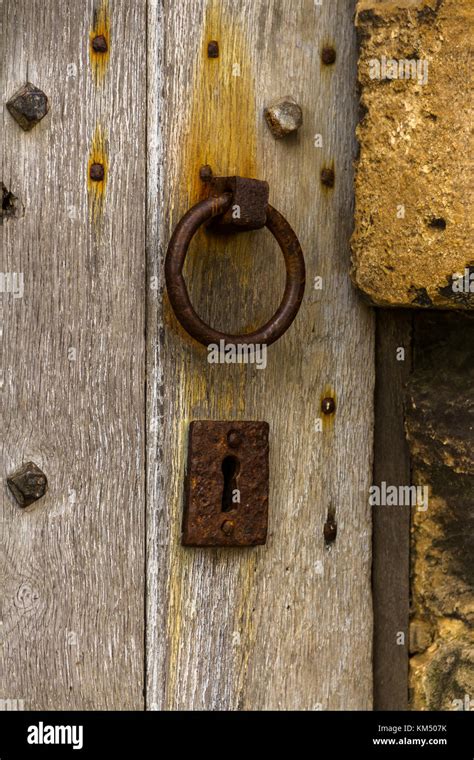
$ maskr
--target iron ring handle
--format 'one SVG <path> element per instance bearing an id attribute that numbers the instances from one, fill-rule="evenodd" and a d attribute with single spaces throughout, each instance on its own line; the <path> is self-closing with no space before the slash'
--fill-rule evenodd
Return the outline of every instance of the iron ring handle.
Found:
<path id="1" fill-rule="evenodd" d="M 214 329 L 204 322 L 195 311 L 190 300 L 182 272 L 189 245 L 200 226 L 212 218 L 224 213 L 230 206 L 233 198 L 232 193 L 223 193 L 216 197 L 210 197 L 196 204 L 183 216 L 176 227 L 169 243 L 165 264 L 165 277 L 169 299 L 177 319 L 187 332 L 204 346 L 224 340 L 226 344 L 230 343 L 261 344 L 270 345 L 280 338 L 290 326 L 295 318 L 302 302 L 305 286 L 305 265 L 302 249 L 294 232 L 284 217 L 273 206 L 268 205 L 266 226 L 275 238 L 282 251 L 286 268 L 286 283 L 283 298 L 277 310 L 268 322 L 254 332 L 236 335 L 227 334 Z"/>

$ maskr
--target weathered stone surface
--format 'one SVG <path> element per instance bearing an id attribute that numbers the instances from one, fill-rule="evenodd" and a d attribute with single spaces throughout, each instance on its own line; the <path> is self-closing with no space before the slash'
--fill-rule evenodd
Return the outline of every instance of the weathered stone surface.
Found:
<path id="1" fill-rule="evenodd" d="M 416 709 L 441 710 L 466 709 L 459 706 L 470 703 L 474 709 L 474 459 L 473 455 L 474 421 L 474 315 L 438 313 L 416 315 L 414 334 L 414 371 L 408 387 L 406 422 L 413 472 L 412 482 L 430 486 L 428 510 L 415 513 L 412 535 L 412 560 L 410 649 L 412 654 L 410 668 L 411 706 Z"/>
<path id="2" fill-rule="evenodd" d="M 474 264 L 472 219 L 474 214 L 472 165 L 468 157 L 472 149 L 471 125 L 473 121 L 470 64 L 470 49 L 474 19 L 474 3 L 470 0 L 418 0 L 378 3 L 374 0 L 361 0 L 358 5 L 357 24 L 360 40 L 359 79 L 361 90 L 361 121 L 358 128 L 360 155 L 357 167 L 355 229 L 352 242 L 354 282 L 373 304 L 384 306 L 427 307 L 465 309 L 474 309 Z"/>

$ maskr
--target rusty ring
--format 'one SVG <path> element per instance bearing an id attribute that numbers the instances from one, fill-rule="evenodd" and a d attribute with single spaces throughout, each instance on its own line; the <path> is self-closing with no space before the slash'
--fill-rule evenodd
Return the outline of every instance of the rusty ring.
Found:
<path id="1" fill-rule="evenodd" d="M 210 197 L 196 204 L 183 216 L 176 227 L 169 243 L 165 264 L 165 277 L 170 302 L 177 318 L 186 331 L 199 342 L 206 346 L 223 340 L 227 343 L 265 344 L 270 345 L 282 336 L 294 320 L 302 302 L 305 286 L 305 265 L 302 249 L 294 232 L 284 217 L 273 206 L 268 205 L 266 226 L 278 242 L 284 257 L 286 269 L 286 283 L 283 297 L 279 307 L 269 321 L 256 331 L 246 334 L 230 335 L 214 329 L 201 320 L 191 304 L 182 272 L 189 245 L 193 237 L 201 225 L 212 218 L 223 213 L 229 208 L 233 197 L 231 193 L 224 193 L 216 197 Z"/>

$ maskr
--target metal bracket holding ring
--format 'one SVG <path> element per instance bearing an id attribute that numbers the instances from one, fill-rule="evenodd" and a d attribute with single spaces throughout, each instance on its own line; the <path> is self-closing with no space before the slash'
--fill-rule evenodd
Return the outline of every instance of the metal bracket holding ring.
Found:
<path id="1" fill-rule="evenodd" d="M 238 177 L 215 177 L 208 182 L 209 196 L 192 207 L 181 219 L 176 227 L 169 243 L 165 264 L 165 278 L 170 303 L 179 322 L 192 337 L 205 346 L 224 340 L 226 344 L 233 344 L 270 345 L 280 338 L 291 325 L 297 314 L 303 298 L 305 286 L 305 266 L 303 252 L 295 233 L 284 217 L 268 203 L 268 184 L 257 180 Z M 231 335 L 214 329 L 198 316 L 191 303 L 182 272 L 191 240 L 202 225 L 211 221 L 219 231 L 242 231 L 267 227 L 278 243 L 284 258 L 286 270 L 286 282 L 283 298 L 276 312 L 266 324 L 251 333 Z M 240 214 L 236 220 L 230 211 L 237 206 Z"/>

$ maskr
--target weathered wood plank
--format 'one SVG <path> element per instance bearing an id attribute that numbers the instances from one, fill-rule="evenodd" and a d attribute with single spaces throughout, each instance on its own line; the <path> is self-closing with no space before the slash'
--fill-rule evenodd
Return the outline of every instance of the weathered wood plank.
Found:
<path id="1" fill-rule="evenodd" d="M 184 0 L 181 4 L 149 2 L 148 36 L 148 252 L 150 285 L 148 303 L 148 503 L 147 706 L 173 709 L 370 708 L 372 695 L 369 488 L 371 477 L 374 366 L 372 314 L 358 299 L 349 282 L 349 239 L 352 228 L 354 133 L 357 115 L 356 50 L 352 3 L 341 0 L 316 6 L 313 0 L 272 2 Z M 192 342 L 179 327 L 162 292 L 163 255 L 172 230 L 185 210 L 200 198 L 199 167 L 209 163 L 217 174 L 237 173 L 269 180 L 272 204 L 282 211 L 299 235 L 307 259 L 308 287 L 301 313 L 285 337 L 269 349 L 267 368 L 207 364 L 206 350 Z M 266 547 L 250 550 L 199 550 L 180 547 L 183 482 L 188 424 L 193 419 L 266 419 L 271 425 L 270 534 Z M 185 272 L 194 304 L 204 318 L 229 331 L 254 328 L 270 315 L 281 298 L 283 275 L 279 254 L 265 230 L 222 241 L 202 233 L 195 240 Z M 304 125 L 297 138 L 275 142 L 263 120 L 263 109 L 271 100 L 291 93 L 303 107 Z M 333 390 L 337 400 L 336 418 L 317 432 L 321 398 Z M 334 509 L 339 533 L 329 552 L 324 545 L 323 528 L 330 510 Z M 320 48 L 329 43 L 337 49 L 336 65 L 322 66 Z M 335 188 L 323 188 L 319 180 L 322 167 L 335 167 Z M 219 40 L 220 58 L 208 60 L 206 50 L 208 39 Z M 324 290 L 313 289 L 314 277 L 323 276 Z M 315 134 L 322 134 L 323 148 L 315 147 Z"/>
<path id="2" fill-rule="evenodd" d="M 6 60 L 3 101 L 28 79 L 44 90 L 51 100 L 51 111 L 34 130 L 25 134 L 4 110 L 3 181 L 24 207 L 24 216 L 3 223 L 4 271 L 24 273 L 24 297 L 16 299 L 4 293 L 4 390 L 7 415 L 3 448 L 2 476 L 6 476 L 22 462 L 32 458 L 49 477 L 49 491 L 43 499 L 22 512 L 5 487 L 2 491 L 2 588 L 3 594 L 1 698 L 23 699 L 25 709 L 65 709 L 138 708 L 143 706 L 144 552 L 144 467 L 145 99 L 145 2 L 116 0 L 106 9 L 87 0 L 65 3 L 60 0 L 8 0 L 4 5 L 3 48 Z M 107 61 L 92 68 L 89 49 L 93 29 L 109 36 Z M 88 163 L 99 160 L 107 164 L 105 182 L 95 185 L 88 181 Z"/>
<path id="3" fill-rule="evenodd" d="M 378 710 L 406 710 L 408 701 L 408 674 L 409 572 L 410 506 L 373 506 L 373 594 L 374 616 L 374 708 Z M 410 462 L 404 427 L 404 410 L 405 388 L 412 366 L 412 315 L 409 311 L 377 310 L 374 460 L 374 484 L 378 486 L 384 481 L 387 485 L 411 486 Z"/>

